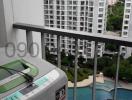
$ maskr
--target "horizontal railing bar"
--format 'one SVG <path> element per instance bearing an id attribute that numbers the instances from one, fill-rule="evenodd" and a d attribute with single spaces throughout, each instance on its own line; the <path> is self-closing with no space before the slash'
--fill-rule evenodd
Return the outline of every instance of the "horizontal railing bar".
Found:
<path id="1" fill-rule="evenodd" d="M 132 40 L 131 40 L 127 38 L 120 37 L 107 35 L 101 34 L 92 34 L 87 32 L 83 32 L 68 30 L 64 29 L 52 28 L 42 26 L 29 24 L 21 23 L 15 23 L 14 25 L 13 23 L 13 28 L 21 29 L 26 30 L 38 32 L 44 33 L 48 33 L 53 35 L 57 35 L 70 37 L 82 39 L 92 41 L 100 42 L 109 43 L 113 43 L 119 45 L 125 46 L 132 47 Z"/>

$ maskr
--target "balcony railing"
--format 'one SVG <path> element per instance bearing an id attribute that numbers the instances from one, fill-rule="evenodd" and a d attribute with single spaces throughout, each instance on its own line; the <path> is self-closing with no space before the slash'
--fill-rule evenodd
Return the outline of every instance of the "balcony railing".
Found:
<path id="1" fill-rule="evenodd" d="M 115 87 L 114 96 L 113 100 L 117 100 L 117 91 L 118 77 L 120 62 L 120 57 L 121 51 L 120 47 L 123 46 L 125 46 L 132 47 L 132 41 L 127 39 L 127 38 L 118 37 L 105 35 L 93 34 L 89 34 L 86 32 L 80 32 L 82 33 L 76 31 L 72 31 L 61 29 L 53 28 L 49 28 L 41 26 L 27 24 L 21 23 L 15 23 L 14 25 L 13 23 L 13 28 L 16 29 L 21 29 L 26 31 L 27 44 L 27 48 L 29 48 L 30 44 L 33 43 L 32 35 L 32 31 L 39 32 L 41 33 L 41 38 L 42 54 L 42 58 L 46 60 L 45 47 L 45 43 L 44 38 L 45 40 L 45 36 L 44 34 L 46 33 L 54 35 L 57 35 L 57 51 L 58 63 L 58 67 L 61 68 L 61 53 L 60 40 L 60 36 L 64 36 L 72 38 L 76 39 L 75 40 L 75 51 L 76 49 L 75 55 L 75 59 L 74 76 L 74 100 L 77 100 L 77 96 L 76 92 L 77 86 L 77 75 L 78 57 L 78 40 L 80 39 L 84 40 L 95 41 L 95 45 L 94 64 L 93 83 L 92 100 L 96 100 L 96 81 L 97 65 L 97 61 L 98 45 L 97 47 L 98 42 L 107 43 L 109 43 L 116 44 L 118 47 L 119 48 L 117 61 L 116 74 L 115 84 L 114 89 Z M 29 53 L 32 53 L 34 51 L 29 51 Z"/>

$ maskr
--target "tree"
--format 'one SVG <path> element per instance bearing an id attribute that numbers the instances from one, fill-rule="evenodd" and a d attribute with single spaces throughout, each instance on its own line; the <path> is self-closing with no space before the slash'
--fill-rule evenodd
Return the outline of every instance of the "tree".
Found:
<path id="1" fill-rule="evenodd" d="M 85 59 L 83 56 L 79 56 L 78 61 L 78 65 L 81 67 L 83 67 Z"/>
<path id="2" fill-rule="evenodd" d="M 122 29 L 123 18 L 124 12 L 124 3 L 120 2 L 116 3 L 115 5 L 111 6 L 109 6 L 108 11 L 107 26 L 107 30 L 110 31 L 121 31 Z"/>
<path id="3" fill-rule="evenodd" d="M 118 49 L 117 47 L 119 47 L 114 44 L 108 43 L 105 44 L 105 49 L 113 52 L 114 50 L 115 52 L 119 50 Z"/>
<path id="4" fill-rule="evenodd" d="M 113 63 L 112 59 L 110 57 L 104 56 L 105 57 L 98 58 L 98 65 L 97 63 L 98 67 L 98 70 L 101 71 L 106 67 L 111 67 Z"/>

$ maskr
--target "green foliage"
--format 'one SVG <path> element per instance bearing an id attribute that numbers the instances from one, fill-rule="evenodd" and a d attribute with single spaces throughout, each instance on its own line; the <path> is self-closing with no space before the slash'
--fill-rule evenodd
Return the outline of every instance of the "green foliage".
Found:
<path id="1" fill-rule="evenodd" d="M 106 56 L 99 58 L 98 59 L 98 70 L 101 71 L 106 67 L 111 67 L 112 63 L 113 63 L 111 58 Z"/>
<path id="2" fill-rule="evenodd" d="M 79 67 L 85 68 L 84 67 L 85 58 L 83 56 L 79 56 L 78 61 L 78 63 Z"/>
<path id="3" fill-rule="evenodd" d="M 81 81 L 88 78 L 88 76 L 92 74 L 92 70 L 91 70 L 87 68 L 79 68 L 78 70 L 78 74 L 77 81 Z M 68 80 L 74 82 L 74 69 L 72 68 L 68 68 L 68 70 L 65 70 L 63 67 L 63 71 L 67 74 Z"/>
<path id="4" fill-rule="evenodd" d="M 124 12 L 124 3 L 118 2 L 118 3 L 112 6 L 109 6 L 108 11 L 107 25 L 107 30 L 112 31 L 121 31 L 122 29 L 123 18 Z"/>
<path id="5" fill-rule="evenodd" d="M 132 82 L 132 62 L 131 64 L 132 60 L 132 57 L 127 58 L 129 59 L 121 59 L 119 73 L 119 79 L 124 81 L 131 82 Z M 112 66 L 110 67 L 105 67 L 103 70 L 105 76 L 111 77 L 115 78 L 116 72 L 116 63 L 113 61 L 114 62 Z"/>
<path id="6" fill-rule="evenodd" d="M 50 54 L 50 50 L 46 47 L 46 60 L 55 65 L 57 64 L 56 61 L 57 63 L 56 59 L 56 56 L 52 54 Z"/>
<path id="7" fill-rule="evenodd" d="M 113 52 L 113 51 L 116 52 L 118 50 L 117 45 L 109 43 L 106 43 L 105 45 L 105 49 Z"/>

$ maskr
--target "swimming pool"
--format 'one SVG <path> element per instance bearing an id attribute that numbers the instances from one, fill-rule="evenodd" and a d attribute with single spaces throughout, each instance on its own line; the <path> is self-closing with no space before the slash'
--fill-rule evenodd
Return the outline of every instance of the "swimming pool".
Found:
<path id="1" fill-rule="evenodd" d="M 96 86 L 97 90 L 96 91 L 96 100 L 103 100 L 112 99 L 113 90 L 109 92 L 110 91 L 106 91 L 107 88 L 109 90 L 113 88 L 114 84 L 112 81 L 105 81 L 105 84 L 97 83 Z M 90 87 L 85 87 L 81 88 L 77 88 L 77 100 L 92 100 L 92 88 Z M 117 97 L 118 99 L 116 100 L 132 100 L 132 91 L 120 88 L 119 88 L 117 92 Z M 69 88 L 68 91 L 68 100 L 73 100 L 73 88 Z"/>

